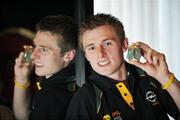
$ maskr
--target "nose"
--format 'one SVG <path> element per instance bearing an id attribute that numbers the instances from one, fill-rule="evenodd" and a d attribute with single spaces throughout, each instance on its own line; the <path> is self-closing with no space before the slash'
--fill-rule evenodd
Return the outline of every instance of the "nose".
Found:
<path id="1" fill-rule="evenodd" d="M 104 48 L 102 47 L 104 46 L 99 46 L 97 50 L 97 53 L 98 57 L 102 58 L 103 57 L 106 55 L 106 52 Z"/>

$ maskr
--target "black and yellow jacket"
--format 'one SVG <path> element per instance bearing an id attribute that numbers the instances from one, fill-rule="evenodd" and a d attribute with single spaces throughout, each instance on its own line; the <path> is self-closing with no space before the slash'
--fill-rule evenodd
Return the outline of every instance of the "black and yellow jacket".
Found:
<path id="1" fill-rule="evenodd" d="M 34 96 L 32 100 L 31 111 L 29 119 L 36 120 L 47 120 L 45 119 L 54 120 L 61 120 L 65 119 L 65 117 L 66 111 L 72 96 L 76 89 L 75 78 L 75 69 L 74 65 L 69 65 L 69 66 L 63 69 L 55 74 L 51 77 L 47 79 L 42 79 L 40 84 L 41 88 Z"/>
<path id="2" fill-rule="evenodd" d="M 178 120 L 180 113 L 176 105 L 167 91 L 162 89 L 160 83 L 156 80 L 148 75 L 140 69 L 130 64 L 126 63 L 126 67 L 129 74 L 125 85 L 125 82 L 121 83 L 121 82 L 118 83 L 114 80 L 100 75 L 93 71 L 89 78 L 88 83 L 81 88 L 75 93 L 69 106 L 66 118 L 68 120 L 169 120 L 168 114 L 176 120 Z"/>

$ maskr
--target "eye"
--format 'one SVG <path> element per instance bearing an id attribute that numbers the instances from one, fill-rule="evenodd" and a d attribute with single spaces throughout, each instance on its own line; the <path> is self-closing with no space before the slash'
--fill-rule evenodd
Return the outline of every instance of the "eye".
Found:
<path id="1" fill-rule="evenodd" d="M 104 44 L 104 46 L 110 46 L 112 44 L 111 41 L 105 41 Z"/>
<path id="2" fill-rule="evenodd" d="M 88 46 L 88 51 L 92 51 L 96 49 L 95 48 L 94 46 L 90 46 L 89 48 Z"/>
<path id="3" fill-rule="evenodd" d="M 48 49 L 44 47 L 43 47 L 39 50 L 42 52 L 48 52 Z"/>

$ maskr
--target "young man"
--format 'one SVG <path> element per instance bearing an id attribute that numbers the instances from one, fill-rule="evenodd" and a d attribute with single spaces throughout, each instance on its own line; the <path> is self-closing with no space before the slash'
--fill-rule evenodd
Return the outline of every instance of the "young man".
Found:
<path id="1" fill-rule="evenodd" d="M 146 59 L 146 63 L 142 63 L 135 61 L 130 64 L 126 62 L 123 57 L 123 53 L 128 49 L 128 41 L 125 37 L 124 27 L 118 19 L 108 14 L 98 14 L 90 16 L 81 26 L 80 29 L 80 43 L 82 48 L 85 52 L 85 55 L 91 66 L 93 70 L 90 76 L 89 76 L 87 84 L 78 90 L 74 95 L 68 109 L 66 119 L 91 120 L 136 120 L 134 119 L 141 120 L 167 120 L 168 118 L 167 113 L 174 118 L 178 119 L 179 115 L 180 105 L 180 84 L 173 75 L 173 74 L 169 72 L 168 67 L 166 63 L 164 55 L 154 50 L 147 45 L 140 42 L 134 44 L 140 48 L 144 58 Z"/>
<path id="2" fill-rule="evenodd" d="M 31 119 L 37 119 L 41 120 L 48 119 L 64 119 L 69 102 L 75 90 L 75 67 L 71 62 L 75 57 L 75 50 L 77 42 L 77 27 L 73 19 L 67 16 L 58 15 L 56 16 L 48 16 L 43 19 L 36 25 L 37 31 L 33 41 L 34 43 L 34 48 L 31 56 L 32 60 L 32 63 L 27 63 L 23 61 L 23 57 L 24 53 L 22 51 L 17 59 L 16 59 L 14 68 L 15 76 L 14 96 L 13 101 L 13 106 L 14 112 L 16 119 L 24 120 Z M 41 88 L 32 98 L 29 89 L 30 79 L 29 77 L 34 66 L 35 68 L 35 73 L 39 76 L 44 76 L 40 84 Z"/>

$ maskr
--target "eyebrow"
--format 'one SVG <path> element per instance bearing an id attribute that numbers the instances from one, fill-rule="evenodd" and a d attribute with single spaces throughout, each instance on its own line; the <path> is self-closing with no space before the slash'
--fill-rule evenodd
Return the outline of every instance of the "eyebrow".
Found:
<path id="1" fill-rule="evenodd" d="M 113 39 L 105 39 L 101 42 L 107 42 L 105 41 L 112 40 L 113 42 Z"/>
<path id="2" fill-rule="evenodd" d="M 86 49 L 88 47 L 95 45 L 92 43 L 87 45 L 83 48 Z M 102 40 L 102 42 L 107 42 L 105 41 L 112 40 L 113 42 L 113 39 L 106 39 Z"/>
<path id="3" fill-rule="evenodd" d="M 86 49 L 88 47 L 95 45 L 92 43 L 87 45 L 83 48 Z"/>
<path id="4" fill-rule="evenodd" d="M 41 48 L 45 48 L 51 50 L 53 49 L 47 46 L 42 45 L 38 45 L 34 44 L 33 46 L 37 47 L 37 46 Z"/>

